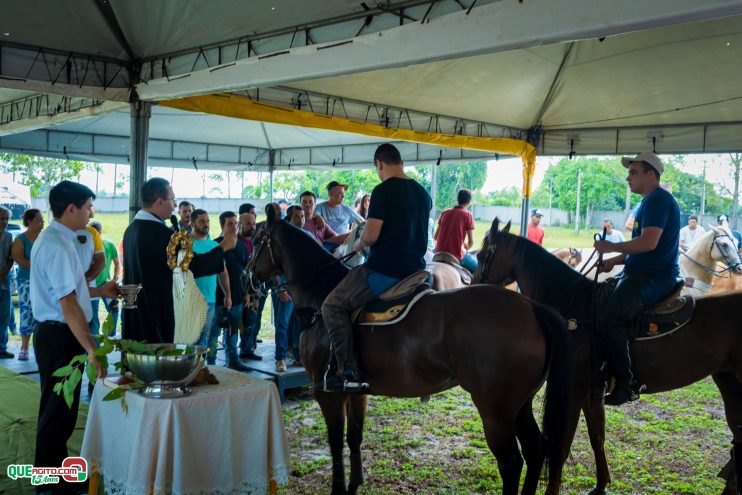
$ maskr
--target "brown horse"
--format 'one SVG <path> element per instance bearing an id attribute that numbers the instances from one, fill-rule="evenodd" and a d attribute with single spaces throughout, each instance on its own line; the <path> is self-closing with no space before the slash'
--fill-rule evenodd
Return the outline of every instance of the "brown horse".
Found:
<path id="1" fill-rule="evenodd" d="M 569 398 L 570 362 L 568 339 L 564 322 L 554 311 L 519 295 L 496 287 L 480 285 L 430 294 L 420 299 L 399 324 L 382 327 L 364 326 L 356 330 L 356 348 L 372 393 L 395 397 L 416 397 L 436 393 L 459 385 L 470 393 L 482 420 L 488 446 L 495 456 L 503 482 L 502 494 L 517 494 L 523 463 L 516 438 L 520 439 L 527 467 L 523 493 L 535 493 L 544 457 L 548 457 L 549 493 L 557 495 L 560 485 L 566 402 Z M 300 348 L 302 361 L 314 383 L 321 383 L 330 359 L 330 342 L 319 311 L 326 296 L 347 273 L 348 269 L 298 229 L 287 223 L 270 218 L 266 227 L 257 234 L 245 284 L 252 293 L 262 282 L 280 273 L 285 275 L 301 324 Z M 332 494 L 355 493 L 364 479 L 360 449 L 367 400 L 365 395 L 326 392 L 316 389 L 314 393 L 326 422 L 332 459 Z M 529 406 L 533 396 L 543 383 L 548 370 L 542 437 Z M 343 457 L 343 435 L 346 420 L 351 465 L 349 487 L 346 491 Z M 484 306 L 474 301 L 488 301 Z"/>
<path id="2" fill-rule="evenodd" d="M 576 248 L 567 247 L 565 248 L 559 248 L 551 251 L 551 254 L 555 256 L 561 260 L 565 263 L 575 268 L 579 266 L 582 262 L 582 251 Z"/>
<path id="3" fill-rule="evenodd" d="M 596 458 L 597 484 L 591 493 L 604 493 L 610 477 L 604 451 L 605 419 L 602 398 L 604 381 L 598 376 L 593 355 L 593 296 L 596 288 L 594 283 L 555 259 L 538 245 L 509 233 L 509 223 L 499 232 L 499 222 L 496 218 L 481 250 L 475 281 L 496 284 L 504 284 L 516 280 L 523 294 L 556 309 L 566 318 L 577 321 L 577 329 L 570 334 L 573 354 L 573 395 L 569 408 L 570 424 L 563 454 L 566 458 L 578 422 L 580 409 L 584 412 L 591 442 Z M 742 293 L 697 298 L 694 316 L 690 322 L 671 335 L 657 339 L 633 342 L 631 346 L 635 373 L 641 383 L 646 385 L 645 393 L 654 393 L 681 388 L 711 375 L 720 390 L 725 406 L 727 422 L 733 433 L 736 458 L 742 462 L 742 350 L 742 316 L 739 311 L 742 301 Z"/>

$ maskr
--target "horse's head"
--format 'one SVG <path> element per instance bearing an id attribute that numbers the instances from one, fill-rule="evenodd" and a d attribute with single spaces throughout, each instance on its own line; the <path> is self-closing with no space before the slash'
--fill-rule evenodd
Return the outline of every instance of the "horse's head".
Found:
<path id="1" fill-rule="evenodd" d="M 580 249 L 569 247 L 570 254 L 568 260 L 569 265 L 575 268 L 579 266 L 582 262 L 582 253 Z"/>
<path id="2" fill-rule="evenodd" d="M 711 226 L 713 232 L 708 249 L 708 254 L 711 259 L 725 264 L 731 272 L 738 274 L 742 274 L 742 260 L 739 255 L 738 247 L 734 239 L 729 231 L 722 227 Z"/>
<path id="3" fill-rule="evenodd" d="M 477 255 L 478 261 L 478 266 L 472 279 L 477 283 L 487 283 L 504 286 L 515 281 L 515 266 L 513 262 L 512 249 L 515 244 L 514 240 L 509 232 L 511 225 L 509 221 L 500 231 L 499 227 L 500 223 L 499 219 L 495 218 L 492 223 L 491 228 L 485 238 L 481 249 Z"/>
<path id="4" fill-rule="evenodd" d="M 253 239 L 253 253 L 247 265 L 245 277 L 243 281 L 243 288 L 248 295 L 257 295 L 260 291 L 260 286 L 272 277 L 278 275 L 282 272 L 275 248 L 274 243 L 274 238 L 276 231 L 284 227 L 288 227 L 288 225 L 281 221 L 274 208 L 270 204 L 266 207 L 267 221 L 256 232 Z"/>

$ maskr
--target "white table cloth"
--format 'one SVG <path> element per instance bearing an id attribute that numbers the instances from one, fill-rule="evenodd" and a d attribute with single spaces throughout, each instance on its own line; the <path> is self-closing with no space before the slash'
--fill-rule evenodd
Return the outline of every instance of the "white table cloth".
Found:
<path id="1" fill-rule="evenodd" d="M 192 396 L 175 399 L 150 399 L 131 391 L 126 393 L 129 414 L 124 413 L 119 401 L 101 401 L 110 389 L 99 380 L 91 400 L 81 453 L 88 461 L 92 472 L 102 475 L 107 493 L 115 495 L 180 494 L 265 494 L 271 481 L 283 483 L 288 482 L 289 456 L 281 406 L 275 384 L 220 367 L 211 367 L 210 371 L 218 378 L 220 384 L 194 387 Z"/>

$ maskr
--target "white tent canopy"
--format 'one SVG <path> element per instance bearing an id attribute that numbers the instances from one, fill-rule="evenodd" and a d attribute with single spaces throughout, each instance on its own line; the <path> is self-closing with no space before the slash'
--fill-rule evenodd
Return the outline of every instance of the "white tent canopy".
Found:
<path id="1" fill-rule="evenodd" d="M 476 137 L 496 136 L 527 140 L 536 146 L 539 154 L 629 153 L 650 148 L 662 153 L 731 151 L 742 149 L 742 0 L 625 0 L 463 0 L 366 2 L 279 0 L 249 4 L 236 0 L 209 2 L 187 0 L 90 2 L 31 0 L 5 3 L 0 24 L 0 150 L 110 162 L 130 161 L 128 101 L 138 98 L 153 101 L 231 90 L 292 108 L 310 109 L 314 112 L 420 131 L 433 131 Z M 366 163 L 378 137 L 229 118 L 154 106 L 150 127 L 150 159 L 154 164 L 233 169 L 252 167 L 359 166 Z M 435 145 L 409 144 L 403 152 L 410 162 L 488 158 L 492 153 L 446 149 Z"/>

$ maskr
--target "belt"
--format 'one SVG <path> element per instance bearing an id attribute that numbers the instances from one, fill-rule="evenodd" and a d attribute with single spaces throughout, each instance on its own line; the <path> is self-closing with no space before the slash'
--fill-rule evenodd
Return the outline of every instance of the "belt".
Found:
<path id="1" fill-rule="evenodd" d="M 69 325 L 63 322 L 53 321 L 44 321 L 39 323 L 40 326 L 45 326 L 55 328 L 65 329 L 69 329 Z"/>

